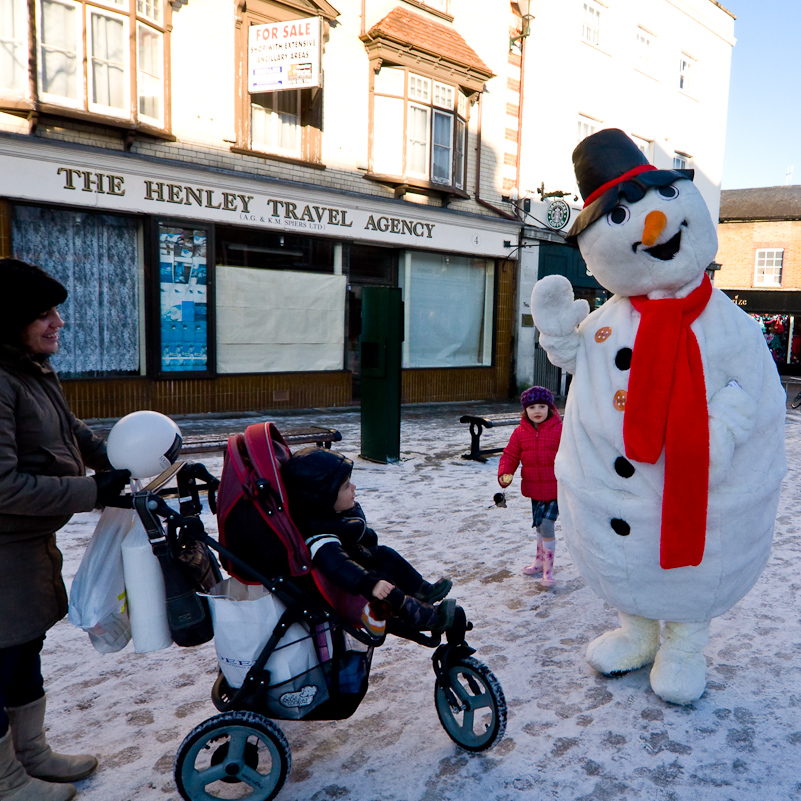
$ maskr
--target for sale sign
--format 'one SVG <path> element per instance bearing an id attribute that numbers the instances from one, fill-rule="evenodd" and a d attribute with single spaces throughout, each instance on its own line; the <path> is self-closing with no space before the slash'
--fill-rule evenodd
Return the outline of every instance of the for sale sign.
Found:
<path id="1" fill-rule="evenodd" d="M 250 26 L 249 30 L 248 89 L 250 94 L 321 86 L 321 56 L 322 22 L 320 16 L 274 23 Z"/>

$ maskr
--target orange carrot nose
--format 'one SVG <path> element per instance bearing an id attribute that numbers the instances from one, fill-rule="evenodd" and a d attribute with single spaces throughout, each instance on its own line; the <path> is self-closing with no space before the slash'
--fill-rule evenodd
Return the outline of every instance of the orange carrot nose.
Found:
<path id="1" fill-rule="evenodd" d="M 647 247 L 652 247 L 666 226 L 667 222 L 666 215 L 660 211 L 651 211 L 646 218 L 642 238 L 642 243 Z"/>

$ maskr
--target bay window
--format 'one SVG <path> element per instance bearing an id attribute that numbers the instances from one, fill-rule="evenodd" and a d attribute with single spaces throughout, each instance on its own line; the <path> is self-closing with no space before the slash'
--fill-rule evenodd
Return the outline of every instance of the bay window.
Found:
<path id="1" fill-rule="evenodd" d="M 378 175 L 411 177 L 434 184 L 464 189 L 465 181 L 465 142 L 467 127 L 467 98 L 459 87 L 441 82 L 399 66 L 382 66 L 374 78 L 372 172 Z"/>
<path id="2" fill-rule="evenodd" d="M 166 38 L 165 0 L 36 0 L 30 4 L 25 0 L 1 0 L 0 5 L 0 109 L 18 112 L 40 106 L 45 112 L 80 117 L 87 113 L 117 120 L 128 125 L 140 123 L 151 128 L 166 129 Z M 29 9 L 34 15 L 34 42 L 28 41 Z M 30 64 L 34 65 L 33 98 L 28 72 Z"/>

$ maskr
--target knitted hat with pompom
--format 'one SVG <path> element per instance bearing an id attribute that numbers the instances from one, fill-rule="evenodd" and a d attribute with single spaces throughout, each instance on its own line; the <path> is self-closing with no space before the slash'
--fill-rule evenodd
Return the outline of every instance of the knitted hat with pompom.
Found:
<path id="1" fill-rule="evenodd" d="M 554 397 L 551 391 L 544 387 L 538 386 L 534 386 L 525 390 L 520 397 L 520 401 L 523 409 L 535 404 L 544 404 L 550 407 L 555 407 Z"/>

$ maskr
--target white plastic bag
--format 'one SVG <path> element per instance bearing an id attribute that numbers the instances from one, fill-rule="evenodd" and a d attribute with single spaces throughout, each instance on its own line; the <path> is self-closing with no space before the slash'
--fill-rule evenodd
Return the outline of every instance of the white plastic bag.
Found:
<path id="1" fill-rule="evenodd" d="M 69 619 L 71 623 L 87 632 L 94 647 L 101 653 L 111 653 L 123 649 L 131 638 L 131 627 L 127 609 L 121 549 L 122 541 L 130 530 L 135 518 L 135 511 L 108 507 L 103 510 L 71 586 L 69 602 Z"/>
<path id="2" fill-rule="evenodd" d="M 277 597 L 262 586 L 246 585 L 234 578 L 229 578 L 216 585 L 206 596 L 209 602 L 214 630 L 214 639 L 219 664 L 228 684 L 233 688 L 241 687 L 247 674 L 266 644 L 286 607 Z M 266 667 L 270 672 L 270 686 L 281 684 L 318 666 L 319 662 L 309 630 L 304 624 L 294 623 L 288 629 L 267 662 Z"/>
<path id="3" fill-rule="evenodd" d="M 136 653 L 145 653 L 164 649 L 173 645 L 168 624 L 164 578 L 158 558 L 154 555 L 146 532 L 137 515 L 122 544 L 122 560 L 133 642 Z"/>

